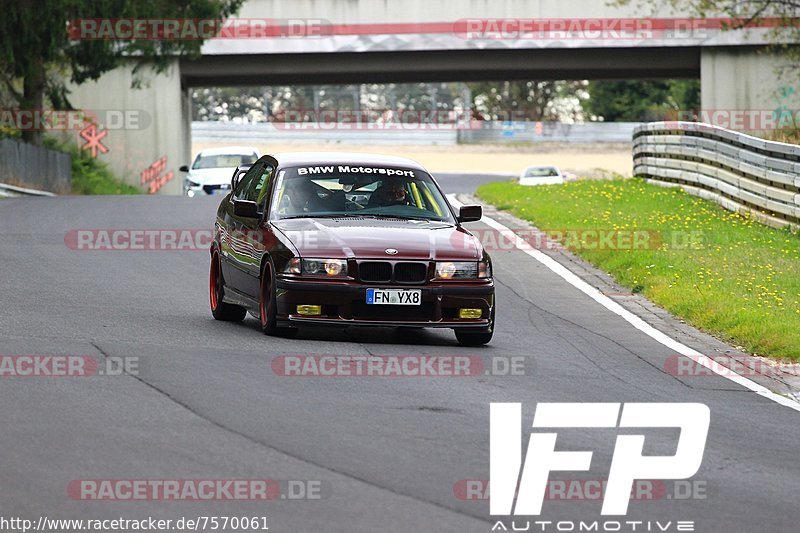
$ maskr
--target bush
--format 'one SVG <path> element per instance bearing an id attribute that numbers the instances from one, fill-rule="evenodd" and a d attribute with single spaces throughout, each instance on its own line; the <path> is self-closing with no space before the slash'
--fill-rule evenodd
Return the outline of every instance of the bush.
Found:
<path id="1" fill-rule="evenodd" d="M 89 156 L 88 152 L 83 151 L 74 143 L 45 136 L 44 146 L 48 148 L 69 154 L 72 159 L 72 194 L 83 195 L 142 194 L 139 188 L 122 182 L 109 168 L 107 164 Z"/>

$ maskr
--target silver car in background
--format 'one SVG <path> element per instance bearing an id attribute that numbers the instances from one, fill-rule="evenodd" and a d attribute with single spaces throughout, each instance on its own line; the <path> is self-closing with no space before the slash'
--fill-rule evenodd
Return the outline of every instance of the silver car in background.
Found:
<path id="1" fill-rule="evenodd" d="M 187 196 L 194 196 L 226 194 L 230 191 L 232 173 L 240 166 L 253 164 L 260 156 L 259 151 L 254 147 L 233 146 L 203 150 L 197 154 L 191 166 L 183 165 L 180 170 L 187 173 L 184 182 L 184 191 Z"/>
<path id="2" fill-rule="evenodd" d="M 565 176 L 559 168 L 555 166 L 532 166 L 527 168 L 520 174 L 519 181 L 519 185 L 538 185 L 561 184 L 565 183 Z"/>

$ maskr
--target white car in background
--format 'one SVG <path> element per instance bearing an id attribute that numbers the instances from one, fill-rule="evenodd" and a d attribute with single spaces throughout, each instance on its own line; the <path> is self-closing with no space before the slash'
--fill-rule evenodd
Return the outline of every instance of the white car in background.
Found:
<path id="1" fill-rule="evenodd" d="M 554 166 L 532 166 L 527 168 L 520 174 L 519 181 L 519 185 L 534 185 L 563 184 L 565 181 L 565 176 L 559 168 Z"/>
<path id="2" fill-rule="evenodd" d="M 189 196 L 227 194 L 230 190 L 232 176 L 237 167 L 253 164 L 260 156 L 258 150 L 252 147 L 233 146 L 227 147 L 203 150 L 197 154 L 191 166 L 183 165 L 180 170 L 187 173 L 184 183 L 185 194 Z"/>

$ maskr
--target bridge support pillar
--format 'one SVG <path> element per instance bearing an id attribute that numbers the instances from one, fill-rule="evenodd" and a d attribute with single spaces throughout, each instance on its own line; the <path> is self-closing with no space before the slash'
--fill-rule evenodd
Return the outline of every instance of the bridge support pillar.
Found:
<path id="1" fill-rule="evenodd" d="M 731 129 L 748 132 L 759 137 L 770 136 L 774 130 L 782 124 L 789 126 L 785 121 L 791 117 L 795 119 L 800 106 L 800 82 L 795 72 L 780 70 L 790 63 L 786 58 L 766 50 L 762 47 L 748 47 L 738 46 L 706 48 L 702 49 L 701 64 L 702 108 L 704 112 L 700 120 Z"/>
<path id="2" fill-rule="evenodd" d="M 141 75 L 144 82 L 141 88 L 132 91 L 133 65 L 126 65 L 104 74 L 99 80 L 71 88 L 70 101 L 76 109 L 83 109 L 97 117 L 96 136 L 103 135 L 99 142 L 104 146 L 97 151 L 97 158 L 108 163 L 112 170 L 127 183 L 139 186 L 145 191 L 163 194 L 182 194 L 184 175 L 177 168 L 191 162 L 190 105 L 189 92 L 181 87 L 179 63 L 176 59 L 165 73 L 157 74 L 146 69 Z M 79 146 L 88 145 L 87 140 L 77 131 L 76 136 Z"/>

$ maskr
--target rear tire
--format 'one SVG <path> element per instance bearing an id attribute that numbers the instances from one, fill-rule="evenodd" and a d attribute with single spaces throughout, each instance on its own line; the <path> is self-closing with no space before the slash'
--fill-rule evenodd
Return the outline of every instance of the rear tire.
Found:
<path id="1" fill-rule="evenodd" d="M 274 336 L 280 336 L 292 338 L 297 334 L 297 328 L 291 328 L 277 327 L 277 313 L 276 290 L 272 266 L 270 262 L 266 262 L 261 275 L 259 302 L 259 319 L 262 332 L 267 335 Z"/>
<path id="2" fill-rule="evenodd" d="M 463 346 L 478 346 L 487 344 L 492 340 L 495 323 L 495 317 L 496 301 L 495 304 L 492 308 L 490 325 L 487 329 L 480 331 L 474 331 L 462 329 L 454 329 L 456 338 L 459 344 Z"/>
<path id="3" fill-rule="evenodd" d="M 213 316 L 216 320 L 233 322 L 240 322 L 246 317 L 246 309 L 242 307 L 224 302 L 224 281 L 222 274 L 219 256 L 215 250 L 212 255 L 209 280 L 209 292 L 211 312 Z"/>

